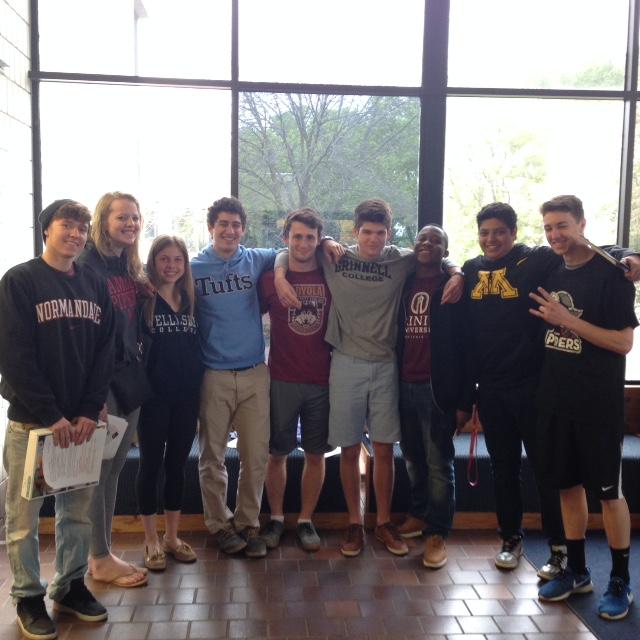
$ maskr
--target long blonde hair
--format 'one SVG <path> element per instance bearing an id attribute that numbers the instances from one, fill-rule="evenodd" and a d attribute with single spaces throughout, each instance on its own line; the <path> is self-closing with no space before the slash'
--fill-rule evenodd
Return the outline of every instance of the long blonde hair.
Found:
<path id="1" fill-rule="evenodd" d="M 146 270 L 149 281 L 156 289 L 162 284 L 155 265 L 155 260 L 158 254 L 169 246 L 174 246 L 181 252 L 184 262 L 184 274 L 175 282 L 180 294 L 181 302 L 180 312 L 194 315 L 195 299 L 194 284 L 186 244 L 182 239 L 176 236 L 160 235 L 154 239 L 149 252 L 146 265 Z M 146 324 L 151 328 L 153 321 L 154 310 L 157 293 L 152 298 L 145 300 L 143 313 Z"/>
<path id="2" fill-rule="evenodd" d="M 140 206 L 136 198 L 130 194 L 116 191 L 104 194 L 97 203 L 93 216 L 90 233 L 92 241 L 101 255 L 113 255 L 110 238 L 107 231 L 107 222 L 114 200 L 127 200 L 134 203 L 140 215 L 141 230 L 142 228 L 142 216 L 140 212 Z M 127 271 L 131 278 L 137 282 L 145 282 L 142 264 L 139 255 L 139 234 L 133 244 L 124 248 L 127 264 Z"/>

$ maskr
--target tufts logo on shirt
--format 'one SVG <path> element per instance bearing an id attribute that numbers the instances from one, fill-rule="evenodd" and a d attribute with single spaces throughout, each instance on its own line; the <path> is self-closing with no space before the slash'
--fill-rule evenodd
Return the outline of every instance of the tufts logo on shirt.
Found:
<path id="1" fill-rule="evenodd" d="M 249 274 L 245 275 L 240 275 L 236 273 L 228 273 L 224 280 L 215 280 L 209 276 L 195 278 L 195 285 L 196 293 L 200 296 L 208 296 L 214 294 L 224 294 L 244 291 L 253 287 L 253 283 Z"/>
<path id="2" fill-rule="evenodd" d="M 563 327 L 557 327 L 546 331 L 545 337 L 545 347 L 551 349 L 557 350 L 576 355 L 580 354 L 582 350 L 582 339 L 574 332 Z M 582 316 L 583 310 L 575 308 L 571 294 L 565 291 L 551 292 L 551 298 L 565 306 L 572 315 L 578 318 Z"/>
<path id="3" fill-rule="evenodd" d="M 503 299 L 509 299 L 518 298 L 518 289 L 511 285 L 506 276 L 506 267 L 493 271 L 478 271 L 478 282 L 471 292 L 470 297 L 475 300 L 481 300 L 484 296 L 491 295 L 498 295 Z"/>
<path id="4" fill-rule="evenodd" d="M 288 325 L 291 331 L 298 335 L 311 335 L 317 333 L 322 327 L 326 305 L 326 297 L 324 285 L 318 284 L 309 285 L 301 284 L 295 284 L 293 286 L 302 305 L 300 309 L 288 308 Z"/>
<path id="5" fill-rule="evenodd" d="M 35 305 L 38 324 L 65 318 L 82 319 L 87 319 L 99 326 L 101 322 L 101 307 L 89 300 L 75 299 L 53 299 Z"/>

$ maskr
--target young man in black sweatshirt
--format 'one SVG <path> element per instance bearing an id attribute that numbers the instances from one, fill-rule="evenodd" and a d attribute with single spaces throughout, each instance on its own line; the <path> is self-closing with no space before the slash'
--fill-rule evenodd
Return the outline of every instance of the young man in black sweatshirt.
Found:
<path id="1" fill-rule="evenodd" d="M 97 418 L 105 400 L 113 366 L 113 340 L 114 318 L 110 298 L 105 286 L 90 272 L 73 262 L 85 246 L 91 215 L 85 207 L 71 200 L 57 200 L 45 209 L 39 218 L 46 246 L 42 256 L 11 268 L 0 281 L 0 316 L 4 320 L 0 338 L 0 392 L 9 403 L 7 428 L 3 456 L 8 478 L 6 502 L 6 543 L 13 579 L 11 594 L 17 605 L 18 625 L 26 638 L 53 639 L 58 634 L 44 604 L 46 583 L 41 582 L 38 547 L 38 518 L 43 499 L 26 500 L 20 495 L 30 429 L 48 427 L 52 430 L 54 445 L 64 448 L 88 441 L 95 430 Z M 56 497 L 56 572 L 48 592 L 56 609 L 84 621 L 100 621 L 107 618 L 107 610 L 93 597 L 84 584 L 91 528 L 88 511 L 93 489 L 89 488 L 61 494 Z"/>

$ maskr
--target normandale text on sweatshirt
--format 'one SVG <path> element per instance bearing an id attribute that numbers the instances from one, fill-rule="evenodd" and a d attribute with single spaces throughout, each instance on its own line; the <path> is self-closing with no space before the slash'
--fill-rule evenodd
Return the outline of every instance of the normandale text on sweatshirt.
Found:
<path id="1" fill-rule="evenodd" d="M 89 300 L 77 299 L 52 299 L 35 305 L 38 325 L 39 324 L 63 318 L 86 319 L 93 321 L 96 325 L 100 325 L 101 321 L 102 313 L 101 307 L 95 303 Z"/>

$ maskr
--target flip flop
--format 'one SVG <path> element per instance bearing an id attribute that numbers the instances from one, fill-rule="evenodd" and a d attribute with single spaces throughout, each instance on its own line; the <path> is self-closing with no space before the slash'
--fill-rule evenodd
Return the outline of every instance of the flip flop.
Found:
<path id="1" fill-rule="evenodd" d="M 116 578 L 109 583 L 122 588 L 134 588 L 143 586 L 147 584 L 148 580 L 148 576 L 142 572 L 136 571 L 136 572 L 122 576 Z M 132 582 L 131 578 L 136 575 L 140 577 Z"/>
<path id="2" fill-rule="evenodd" d="M 132 563 L 129 563 L 129 566 L 132 570 L 132 572 L 143 573 L 141 574 L 147 575 L 148 571 L 146 567 L 140 567 Z M 89 577 L 93 577 L 92 571 L 90 568 L 87 570 L 87 574 Z"/>
<path id="3" fill-rule="evenodd" d="M 148 575 L 140 570 L 135 570 L 130 573 L 125 575 L 119 576 L 111 580 L 104 580 L 98 579 L 92 576 L 93 580 L 105 584 L 111 584 L 118 587 L 125 588 L 134 588 L 146 585 L 148 581 Z M 135 579 L 132 579 L 133 576 L 139 576 Z M 130 565 L 132 568 L 136 565 Z"/>
<path id="4" fill-rule="evenodd" d="M 145 575 L 147 575 L 149 570 L 145 567 L 140 567 L 133 563 L 129 563 L 129 565 L 134 572 L 141 573 Z"/>

